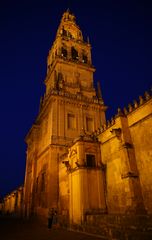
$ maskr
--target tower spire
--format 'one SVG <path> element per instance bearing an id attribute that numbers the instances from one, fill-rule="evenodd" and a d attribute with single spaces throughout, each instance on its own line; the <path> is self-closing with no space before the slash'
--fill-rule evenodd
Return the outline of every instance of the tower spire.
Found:
<path id="1" fill-rule="evenodd" d="M 102 99 L 102 95 L 100 82 L 99 80 L 97 83 L 97 95 L 99 99 Z"/>

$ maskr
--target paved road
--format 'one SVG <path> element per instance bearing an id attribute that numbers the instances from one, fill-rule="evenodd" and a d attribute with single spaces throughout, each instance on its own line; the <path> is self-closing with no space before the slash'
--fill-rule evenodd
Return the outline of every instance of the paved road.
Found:
<path id="1" fill-rule="evenodd" d="M 67 231 L 62 229 L 54 229 L 48 230 L 47 227 L 39 222 L 35 221 L 25 221 L 17 219 L 4 218 L 0 218 L 0 240 L 65 240 L 63 239 L 70 240 L 101 240 L 102 238 L 81 233 L 71 231 Z"/>

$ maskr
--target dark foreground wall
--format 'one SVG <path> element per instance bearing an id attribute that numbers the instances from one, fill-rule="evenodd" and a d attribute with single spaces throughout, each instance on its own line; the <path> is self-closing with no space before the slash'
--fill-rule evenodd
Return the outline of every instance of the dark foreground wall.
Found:
<path id="1" fill-rule="evenodd" d="M 152 239 L 152 215 L 137 215 L 139 216 L 131 215 L 114 215 L 110 214 L 106 215 L 87 215 L 86 217 L 86 221 L 81 225 L 71 225 L 70 228 L 71 228 L 78 231 L 82 231 L 90 233 L 99 235 L 105 238 L 105 239 L 122 240 L 148 240 Z M 62 220 L 62 221 L 61 225 L 64 227 L 68 227 L 66 223 L 66 219 Z"/>

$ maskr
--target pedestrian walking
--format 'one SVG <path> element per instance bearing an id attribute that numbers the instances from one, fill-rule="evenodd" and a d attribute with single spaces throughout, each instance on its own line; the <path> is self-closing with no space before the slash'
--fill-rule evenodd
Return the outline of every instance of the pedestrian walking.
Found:
<path id="1" fill-rule="evenodd" d="M 53 207 L 52 209 L 49 209 L 48 214 L 48 229 L 51 229 L 53 221 L 54 211 Z"/>
<path id="2" fill-rule="evenodd" d="M 52 223 L 53 227 L 58 228 L 59 226 L 58 222 L 58 218 L 57 211 L 55 209 L 53 216 L 53 222 Z"/>

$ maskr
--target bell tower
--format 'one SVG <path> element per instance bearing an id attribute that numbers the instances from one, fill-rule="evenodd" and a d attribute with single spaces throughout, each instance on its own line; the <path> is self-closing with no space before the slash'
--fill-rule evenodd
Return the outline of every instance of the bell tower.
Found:
<path id="1" fill-rule="evenodd" d="M 98 95 L 94 87 L 93 76 L 95 69 L 92 64 L 91 53 L 91 46 L 89 42 L 85 42 L 81 31 L 76 22 L 75 16 L 67 10 L 63 15 L 57 31 L 55 40 L 49 52 L 47 60 L 47 72 L 45 81 L 46 91 L 40 102 L 40 108 L 39 113 L 33 125 L 26 136 L 27 150 L 26 170 L 25 179 L 25 211 L 27 215 L 34 213 L 42 216 L 47 215 L 48 208 L 53 207 L 57 208 L 60 200 L 59 178 L 60 172 L 59 163 L 60 165 L 60 156 L 68 152 L 68 148 L 69 144 L 84 131 L 89 134 L 98 129 L 101 125 L 105 124 L 105 115 L 106 107 L 101 96 Z"/>
<path id="2" fill-rule="evenodd" d="M 76 23 L 75 16 L 68 11 L 63 14 L 59 27 L 57 31 L 56 38 L 50 51 L 48 56 L 47 65 L 47 77 L 45 82 L 46 86 L 46 93 L 48 94 L 52 89 L 56 89 L 62 91 L 69 92 L 73 94 L 81 94 L 87 97 L 95 97 L 96 95 L 95 91 L 93 87 L 93 74 L 95 70 L 92 65 L 91 54 L 91 45 L 83 40 L 83 36 L 81 31 L 79 27 Z"/>

